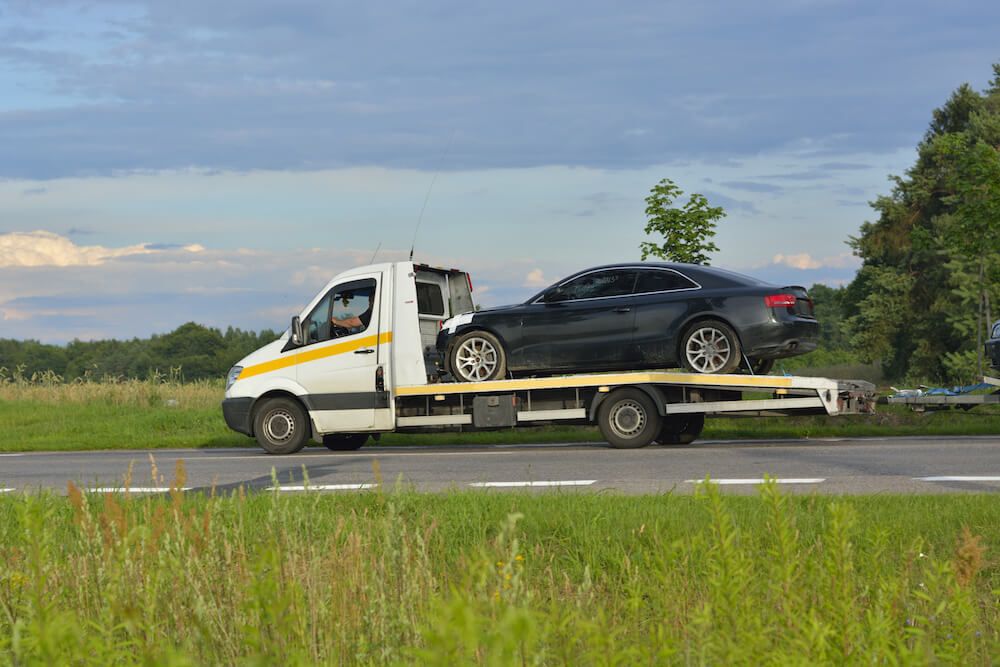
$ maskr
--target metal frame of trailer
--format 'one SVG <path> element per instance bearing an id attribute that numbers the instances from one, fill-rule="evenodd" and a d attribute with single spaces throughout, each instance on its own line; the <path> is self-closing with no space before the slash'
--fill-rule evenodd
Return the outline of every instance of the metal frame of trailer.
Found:
<path id="1" fill-rule="evenodd" d="M 619 389 L 635 388 L 652 398 L 661 417 L 680 415 L 759 416 L 805 414 L 865 414 L 875 412 L 875 386 L 867 382 L 793 376 L 710 375 L 668 372 L 628 372 L 501 380 L 475 383 L 446 383 L 396 387 L 396 427 L 400 430 L 452 427 L 479 429 L 510 427 L 545 422 L 594 423 L 601 401 Z M 769 399 L 746 395 L 768 393 Z"/>
<path id="2" fill-rule="evenodd" d="M 929 395 L 917 396 L 891 396 L 886 399 L 889 404 L 909 405 L 913 411 L 921 412 L 927 409 L 958 407 L 970 409 L 979 405 L 1000 405 L 1000 389 L 990 394 Z M 1000 382 L 1000 378 L 986 376 L 982 378 L 984 383 L 1000 388 Z"/>

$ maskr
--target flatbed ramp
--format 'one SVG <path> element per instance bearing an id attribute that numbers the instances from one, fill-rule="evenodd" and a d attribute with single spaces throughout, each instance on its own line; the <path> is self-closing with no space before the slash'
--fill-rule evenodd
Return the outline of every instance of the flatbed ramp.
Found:
<path id="1" fill-rule="evenodd" d="M 396 424 L 399 429 L 419 429 L 448 427 L 487 429 L 550 422 L 569 423 L 597 423 L 612 446 L 641 447 L 655 440 L 691 442 L 700 434 L 706 415 L 749 416 L 811 414 L 837 415 L 874 413 L 875 386 L 866 382 L 795 376 L 709 375 L 654 371 L 648 372 L 605 373 L 501 380 L 473 383 L 442 383 L 396 387 Z"/>

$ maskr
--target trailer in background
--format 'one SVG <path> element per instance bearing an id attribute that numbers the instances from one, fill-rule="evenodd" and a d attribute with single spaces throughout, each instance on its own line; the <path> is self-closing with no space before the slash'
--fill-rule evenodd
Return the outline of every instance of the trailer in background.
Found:
<path id="1" fill-rule="evenodd" d="M 889 404 L 908 405 L 913 411 L 920 412 L 942 409 L 957 408 L 968 410 L 981 405 L 1000 405 L 1000 378 L 985 376 L 978 388 L 986 389 L 992 386 L 999 388 L 989 394 L 982 394 L 938 391 L 942 392 L 918 390 L 904 390 L 886 399 Z"/>

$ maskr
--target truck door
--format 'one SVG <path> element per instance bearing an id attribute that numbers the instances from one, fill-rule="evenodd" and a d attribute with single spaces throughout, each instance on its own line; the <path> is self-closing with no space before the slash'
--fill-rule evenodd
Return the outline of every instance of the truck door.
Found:
<path id="1" fill-rule="evenodd" d="M 308 359 L 297 366 L 297 381 L 308 392 L 303 398 L 319 433 L 347 433 L 372 429 L 375 423 L 375 411 L 387 400 L 384 392 L 376 391 L 376 370 L 379 365 L 381 325 L 379 314 L 382 290 L 382 273 L 354 276 L 331 288 L 303 321 L 303 333 L 306 343 L 300 350 Z"/>

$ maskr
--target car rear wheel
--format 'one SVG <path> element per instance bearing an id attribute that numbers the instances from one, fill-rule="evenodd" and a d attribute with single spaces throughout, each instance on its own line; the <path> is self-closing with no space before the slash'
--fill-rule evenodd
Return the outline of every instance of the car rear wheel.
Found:
<path id="1" fill-rule="evenodd" d="M 281 455 L 297 453 L 305 446 L 310 436 L 310 425 L 305 411 L 297 401 L 287 398 L 271 398 L 264 400 L 254 413 L 254 434 L 259 445 L 269 454 Z"/>
<path id="2" fill-rule="evenodd" d="M 683 414 L 679 415 L 669 415 L 663 418 L 663 422 L 656 441 L 663 445 L 684 444 L 692 444 L 700 435 L 705 425 L 705 416 L 701 414 Z"/>
<path id="3" fill-rule="evenodd" d="M 332 451 L 351 451 L 359 449 L 368 441 L 368 434 L 328 434 L 323 436 L 322 440 L 325 447 Z"/>
<path id="4" fill-rule="evenodd" d="M 450 370 L 455 379 L 461 382 L 477 382 L 501 379 L 506 375 L 506 353 L 500 341 L 490 333 L 483 331 L 472 331 L 461 336 L 453 344 L 450 359 Z"/>
<path id="5" fill-rule="evenodd" d="M 597 415 L 599 427 L 605 440 L 615 448 L 628 449 L 645 447 L 653 441 L 659 433 L 661 418 L 653 401 L 644 391 L 631 388 L 622 388 L 611 393 L 600 405 Z"/>
<path id="6" fill-rule="evenodd" d="M 695 373 L 707 374 L 732 373 L 739 367 L 741 359 L 741 350 L 739 340 L 734 330 L 728 325 L 720 321 L 706 320 L 694 323 L 685 333 L 681 342 L 681 357 L 684 368 Z"/>

